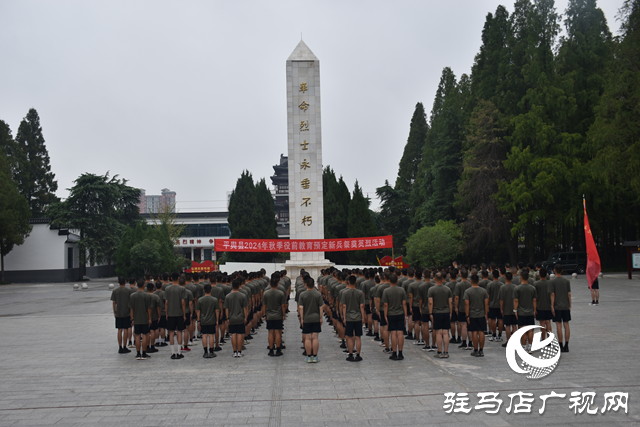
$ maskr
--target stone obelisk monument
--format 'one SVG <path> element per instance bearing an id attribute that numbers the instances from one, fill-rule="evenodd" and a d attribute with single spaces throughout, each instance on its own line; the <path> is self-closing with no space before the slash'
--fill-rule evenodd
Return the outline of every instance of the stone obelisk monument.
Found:
<path id="1" fill-rule="evenodd" d="M 288 152 L 289 217 L 291 239 L 324 239 L 322 160 L 321 109 L 319 60 L 302 40 L 286 61 Z M 292 252 L 289 260 L 285 265 L 290 272 L 290 277 L 297 277 L 300 268 L 304 268 L 314 278 L 319 277 L 319 270 L 334 265 L 324 258 L 324 252 Z"/>

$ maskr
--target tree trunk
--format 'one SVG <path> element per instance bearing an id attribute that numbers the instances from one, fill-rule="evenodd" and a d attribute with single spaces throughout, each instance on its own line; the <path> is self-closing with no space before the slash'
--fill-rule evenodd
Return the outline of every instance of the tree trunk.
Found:
<path id="1" fill-rule="evenodd" d="M 82 249 L 82 245 L 78 244 L 79 250 L 79 276 L 78 280 L 80 281 L 84 280 L 84 276 L 86 275 L 86 251 Z M 84 236 L 84 232 L 85 231 L 81 230 L 80 235 L 80 240 L 82 243 Z"/>
<path id="2" fill-rule="evenodd" d="M 510 231 L 507 226 L 506 228 L 505 226 L 505 240 L 507 248 L 509 255 L 511 265 L 516 265 L 517 263 L 517 241 L 515 245 L 514 244 L 514 238 L 511 236 Z"/>
<path id="3" fill-rule="evenodd" d="M 1 268 L 0 279 L 0 283 L 4 283 L 5 279 L 4 274 L 4 254 L 3 256 L 0 250 L 0 260 Z"/>

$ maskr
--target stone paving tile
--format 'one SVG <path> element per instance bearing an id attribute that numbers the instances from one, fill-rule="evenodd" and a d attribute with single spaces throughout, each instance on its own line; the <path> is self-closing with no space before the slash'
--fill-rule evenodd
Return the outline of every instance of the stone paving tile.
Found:
<path id="1" fill-rule="evenodd" d="M 584 277 L 572 281 L 573 299 L 571 353 L 563 354 L 557 369 L 550 376 L 534 382 L 512 372 L 506 363 L 504 349 L 497 343 L 486 342 L 484 359 L 471 358 L 456 346 L 450 346 L 451 359 L 439 360 L 406 341 L 404 361 L 392 362 L 370 338 L 363 337 L 363 363 L 348 363 L 328 325 L 323 324 L 319 364 L 305 364 L 301 355 L 299 330 L 294 313 L 287 318 L 285 334 L 287 349 L 283 358 L 266 357 L 266 334 L 263 328 L 248 347 L 244 359 L 232 359 L 228 344 L 215 360 L 202 359 L 199 345 L 181 361 L 171 361 L 166 347 L 148 361 L 136 361 L 132 355 L 117 355 L 107 280 L 90 282 L 90 290 L 73 292 L 70 284 L 0 285 L 0 312 L 7 341 L 23 342 L 25 333 L 47 351 L 25 354 L 25 346 L 0 346 L 3 368 L 0 374 L 0 426 L 25 425 L 137 425 L 206 425 L 355 426 L 450 425 L 460 423 L 468 426 L 591 425 L 640 425 L 640 409 L 636 402 L 640 393 L 640 371 L 633 355 L 640 353 L 635 327 L 640 299 L 640 281 L 606 277 L 601 282 L 602 298 L 600 307 L 588 307 L 589 294 Z M 539 396 L 552 390 L 569 395 L 572 391 L 597 391 L 596 406 L 601 407 L 603 392 L 629 391 L 629 413 L 610 413 L 603 415 L 574 414 L 567 399 L 548 402 L 545 415 L 538 415 Z M 470 414 L 446 414 L 443 409 L 444 392 L 469 392 L 472 406 L 477 402 L 475 392 L 498 391 L 504 402 L 498 416 L 472 410 Z M 531 414 L 507 414 L 508 395 L 519 391 L 532 392 L 536 397 Z M 279 380 L 282 385 L 281 401 L 272 401 L 272 390 Z M 60 340 L 60 330 L 72 339 Z"/>

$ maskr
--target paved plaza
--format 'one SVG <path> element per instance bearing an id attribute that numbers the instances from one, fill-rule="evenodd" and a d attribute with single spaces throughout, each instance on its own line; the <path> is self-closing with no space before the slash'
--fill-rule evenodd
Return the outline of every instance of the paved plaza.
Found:
<path id="1" fill-rule="evenodd" d="M 563 353 L 556 371 L 544 379 L 530 380 L 512 371 L 505 360 L 505 350 L 498 343 L 486 342 L 484 359 L 469 357 L 469 352 L 450 347 L 450 359 L 437 359 L 408 342 L 405 346 L 405 361 L 391 361 L 369 337 L 363 337 L 363 363 L 348 363 L 326 323 L 320 337 L 320 364 L 306 364 L 303 360 L 297 319 L 292 311 L 285 325 L 285 357 L 268 358 L 264 325 L 248 347 L 244 359 L 232 358 L 228 343 L 215 359 L 203 359 L 200 344 L 182 360 L 171 360 L 169 347 L 163 347 L 147 361 L 136 361 L 134 354 L 118 355 L 108 284 L 115 279 L 89 282 L 87 291 L 72 291 L 72 284 L 33 284 L 0 286 L 0 313 L 3 341 L 0 353 L 0 426 L 40 425 L 179 426 L 201 425 L 234 426 L 249 424 L 267 426 L 421 426 L 442 425 L 489 426 L 592 425 L 625 426 L 640 425 L 640 340 L 636 329 L 640 318 L 640 281 L 618 274 L 601 279 L 601 306 L 589 307 L 590 295 L 584 276 L 571 281 L 573 294 L 572 329 L 569 353 Z M 498 392 L 503 402 L 498 414 L 490 415 L 479 409 L 447 414 L 443 408 L 444 392 L 468 393 L 471 410 L 478 402 L 477 392 Z M 570 396 L 573 391 L 596 393 L 594 404 L 599 414 L 577 413 L 570 409 Z M 604 392 L 629 392 L 628 411 L 601 413 Z M 521 391 L 535 395 L 530 413 L 507 413 L 511 394 Z M 552 392 L 567 394 L 565 398 L 548 398 L 545 412 L 540 415 L 541 397 Z"/>

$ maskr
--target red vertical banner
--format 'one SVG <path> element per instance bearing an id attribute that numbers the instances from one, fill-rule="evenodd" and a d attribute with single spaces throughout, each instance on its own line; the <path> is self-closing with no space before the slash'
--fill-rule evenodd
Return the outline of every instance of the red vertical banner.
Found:
<path id="1" fill-rule="evenodd" d="M 584 224 L 586 247 L 588 256 L 586 272 L 589 288 L 591 288 L 593 284 L 598 277 L 601 271 L 601 267 L 599 255 L 595 244 L 589 223 L 586 208 L 586 202 L 583 197 L 584 217 Z"/>

